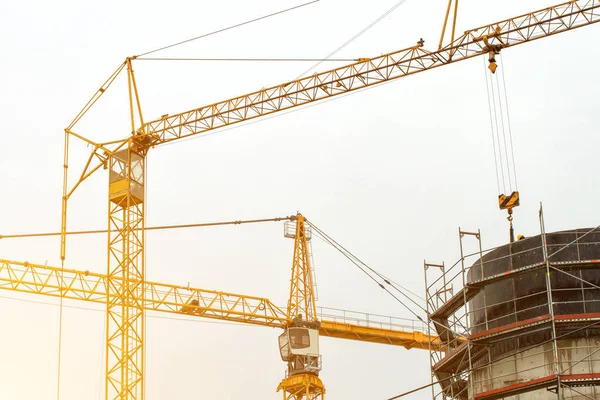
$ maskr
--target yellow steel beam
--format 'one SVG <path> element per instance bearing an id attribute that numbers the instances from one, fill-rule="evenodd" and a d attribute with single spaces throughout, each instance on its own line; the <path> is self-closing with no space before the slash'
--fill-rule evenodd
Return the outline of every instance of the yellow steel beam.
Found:
<path id="1" fill-rule="evenodd" d="M 108 160 L 109 175 L 108 218 L 108 257 L 106 288 L 106 339 L 105 366 L 106 370 L 105 391 L 106 400 L 144 400 L 144 394 L 145 321 L 144 298 L 144 265 L 145 261 L 144 252 L 144 209 L 145 156 L 136 153 L 130 144 L 127 148 L 111 155 Z M 131 73 L 128 66 L 128 76 L 131 81 Z"/>
<path id="2" fill-rule="evenodd" d="M 326 391 L 322 381 L 318 376 L 311 374 L 299 374 L 284 378 L 278 386 L 277 391 L 283 390 L 283 400 L 324 400 Z"/>
<path id="3" fill-rule="evenodd" d="M 272 303 L 269 299 L 265 298 L 152 282 L 145 282 L 144 291 L 144 307 L 146 311 L 156 311 L 179 314 L 272 327 L 283 328 L 290 322 L 285 311 Z M 79 300 L 102 304 L 106 304 L 106 275 L 92 272 L 34 264 L 0 259 L 0 290 L 6 290 Z M 325 319 L 321 321 L 320 334 L 323 336 L 399 346 L 409 348 L 428 349 L 430 341 L 435 346 L 438 342 L 437 336 L 431 338 L 423 332 L 392 324 L 384 327 L 375 327 L 363 325 L 357 319 L 355 323 L 339 322 Z"/>
<path id="4" fill-rule="evenodd" d="M 152 282 L 144 282 L 144 310 L 174 313 L 183 313 L 195 316 L 274 327 L 284 327 L 288 320 L 284 311 L 265 298 Z M 97 303 L 106 304 L 107 277 L 103 274 L 49 266 L 0 259 L 0 289 L 58 297 L 76 300 L 83 300 Z"/>
<path id="5" fill-rule="evenodd" d="M 148 147 L 203 133 L 234 124 L 239 123 L 365 88 L 463 60 L 498 52 L 503 49 L 596 23 L 600 21 L 600 0 L 578 0 L 567 2 L 487 25 L 468 30 L 450 43 L 434 51 L 424 50 L 422 41 L 411 47 L 372 58 L 362 59 L 358 62 L 254 92 L 177 114 L 164 116 L 159 119 L 143 124 L 134 139 Z"/>
<path id="6" fill-rule="evenodd" d="M 291 321 L 298 317 L 302 317 L 304 321 L 311 322 L 316 321 L 317 317 L 315 298 L 307 239 L 305 223 L 305 217 L 298 213 L 295 219 L 296 225 L 294 240 L 294 252 L 291 275 L 290 292 L 287 308 L 287 315 Z"/>
<path id="7" fill-rule="evenodd" d="M 298 212 L 295 219 L 294 247 L 290 286 L 290 291 L 287 308 L 287 314 L 291 324 L 285 327 L 298 326 L 316 328 L 318 320 L 314 291 L 313 278 L 310 262 L 309 246 L 305 221 L 305 217 Z M 292 358 L 287 360 L 288 369 L 285 377 L 276 390 L 283 390 L 283 399 L 324 400 L 325 388 L 322 382 L 318 377 L 318 372 L 304 370 L 300 374 L 298 370 L 299 366 L 311 361 L 313 356 L 300 356 L 292 355 Z M 314 361 L 318 361 L 319 354 Z"/>
<path id="8" fill-rule="evenodd" d="M 65 280 L 64 271 L 41 275 L 27 264 L 24 271 L 12 271 L 5 262 L 1 271 L 7 273 L 5 288 L 63 297 L 71 297 L 95 302 L 99 295 L 100 281 L 104 283 L 104 298 L 107 308 L 106 399 L 143 399 L 145 310 L 186 313 L 206 317 L 266 325 L 289 322 L 290 314 L 281 319 L 277 308 L 265 299 L 185 288 L 146 282 L 144 271 L 144 199 L 145 157 L 148 150 L 154 146 L 239 123 L 365 88 L 459 61 L 489 54 L 491 71 L 495 71 L 494 55 L 506 48 L 592 24 L 600 21 L 600 0 L 573 0 L 568 2 L 467 31 L 451 43 L 435 51 L 426 51 L 422 39 L 411 47 L 303 78 L 203 107 L 144 123 L 131 61 L 135 58 L 129 58 L 110 77 L 76 117 L 66 130 L 61 238 L 61 258 L 64 263 L 66 243 L 67 200 L 78 185 L 107 162 L 110 166 L 111 184 L 109 188 L 108 247 L 107 277 L 98 276 L 90 282 L 76 270 Z M 97 145 L 92 153 L 101 160 L 98 164 L 87 163 L 79 180 L 71 190 L 67 188 L 68 140 L 74 126 L 125 68 L 128 74 L 130 115 L 133 136 L 126 139 Z M 335 337 L 357 337 L 367 341 L 383 340 L 382 335 L 367 326 L 335 330 Z M 117 154 L 117 149 L 125 149 L 128 155 L 126 160 Z M 105 154 L 99 155 L 100 148 L 105 148 Z M 135 130 L 137 119 L 141 126 Z M 119 181 L 112 181 L 117 173 Z"/>
<path id="9" fill-rule="evenodd" d="M 15 261 L 0 260 L 0 289 L 28 293 L 32 293 L 55 297 L 60 297 L 77 300 L 106 304 L 106 275 L 91 272 L 68 269 L 61 270 L 61 268 Z"/>
<path id="10" fill-rule="evenodd" d="M 339 322 L 323 320 L 320 325 L 320 335 L 329 337 L 392 345 L 401 346 L 407 348 L 428 349 L 432 346 L 438 349 L 440 342 L 437 337 L 430 337 L 426 333 L 416 330 L 411 331 L 407 330 L 382 328 Z"/>

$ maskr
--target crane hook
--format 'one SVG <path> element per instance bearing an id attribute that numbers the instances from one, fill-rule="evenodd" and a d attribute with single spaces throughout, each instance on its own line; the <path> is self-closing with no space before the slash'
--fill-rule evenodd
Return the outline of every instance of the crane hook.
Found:
<path id="1" fill-rule="evenodd" d="M 514 238 L 513 218 L 512 213 L 512 208 L 509 208 L 508 211 L 508 215 L 507 219 L 509 222 L 509 229 L 510 243 L 512 243 L 515 241 Z"/>

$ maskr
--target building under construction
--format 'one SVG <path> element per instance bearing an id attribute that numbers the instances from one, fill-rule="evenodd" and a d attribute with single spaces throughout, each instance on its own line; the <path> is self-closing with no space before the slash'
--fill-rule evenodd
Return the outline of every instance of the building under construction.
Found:
<path id="1" fill-rule="evenodd" d="M 596 388 L 600 381 L 600 231 L 596 228 L 577 229 L 552 233 L 545 232 L 543 214 L 540 207 L 540 234 L 492 249 L 482 250 L 480 232 L 459 231 L 461 257 L 451 268 L 441 264 L 425 263 L 426 288 L 429 330 L 433 334 L 437 333 L 443 344 L 441 351 L 430 351 L 434 399 L 467 399 L 490 400 L 504 398 L 532 399 L 559 398 L 600 399 L 600 390 Z M 472 253 L 466 253 L 473 244 L 478 245 Z"/>

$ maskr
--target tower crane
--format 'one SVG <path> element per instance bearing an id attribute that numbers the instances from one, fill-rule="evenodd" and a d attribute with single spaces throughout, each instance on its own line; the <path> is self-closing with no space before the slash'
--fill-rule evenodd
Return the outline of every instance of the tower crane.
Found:
<path id="1" fill-rule="evenodd" d="M 442 36 L 438 50 L 426 50 L 422 38 L 413 46 L 372 58 L 362 58 L 357 62 L 216 103 L 148 121 L 144 119 L 133 67 L 136 56 L 127 58 L 103 84 L 65 130 L 64 177 L 61 220 L 61 260 L 64 267 L 66 252 L 68 202 L 80 184 L 101 169 L 108 169 L 108 263 L 105 278 L 96 275 L 96 281 L 104 279 L 107 335 L 106 399 L 144 399 L 144 329 L 147 304 L 165 306 L 159 297 L 153 301 L 148 299 L 148 283 L 145 276 L 144 257 L 146 157 L 151 148 L 182 139 L 351 92 L 478 56 L 488 56 L 490 70 L 494 72 L 497 65 L 496 56 L 507 48 L 600 22 L 600 0 L 574 0 L 469 30 L 455 38 L 458 0 L 449 0 Z M 288 377 L 279 385 L 287 399 L 318 398 L 325 394 L 322 383 L 314 378 L 315 356 L 306 352 L 294 352 L 293 338 L 300 328 L 312 340 L 316 332 L 323 334 L 323 323 L 319 328 L 314 309 L 314 298 L 303 255 L 305 251 L 298 242 L 303 232 L 297 232 L 294 262 L 298 269 L 292 283 L 290 301 L 285 321 L 271 319 L 269 323 L 283 322 L 288 336 L 281 337 L 282 356 L 288 363 Z M 127 73 L 131 134 L 125 138 L 106 142 L 94 141 L 77 132 L 76 125 L 122 72 Z M 82 140 L 93 148 L 75 185 L 68 184 L 69 142 L 73 138 Z M 85 285 L 88 281 L 76 271 L 70 271 Z M 66 296 L 70 289 L 60 286 L 58 296 Z M 444 35 L 448 27 L 451 40 L 444 45 Z M 298 218 L 296 226 L 302 227 L 302 218 Z"/>
<path id="2" fill-rule="evenodd" d="M 143 297 L 140 302 L 146 311 L 154 311 L 270 327 L 279 328 L 284 331 L 279 337 L 279 349 L 283 360 L 287 362 L 286 376 L 277 387 L 282 390 L 285 399 L 315 399 L 324 398 L 325 388 L 318 376 L 321 368 L 321 358 L 319 352 L 319 337 L 322 336 L 422 349 L 439 348 L 440 343 L 437 337 L 429 336 L 422 325 L 421 329 L 416 328 L 414 322 L 412 329 L 401 323 L 369 324 L 369 319 L 352 323 L 317 314 L 310 262 L 309 242 L 312 235 L 303 214 L 286 217 L 285 236 L 294 239 L 293 257 L 290 290 L 287 309 L 280 308 L 267 298 L 146 281 L 142 285 Z M 106 304 L 111 277 L 99 273 L 0 259 L 0 290 L 5 290 Z M 276 218 L 259 222 L 280 221 L 284 218 Z M 253 221 L 236 221 L 233 223 L 257 222 Z"/>

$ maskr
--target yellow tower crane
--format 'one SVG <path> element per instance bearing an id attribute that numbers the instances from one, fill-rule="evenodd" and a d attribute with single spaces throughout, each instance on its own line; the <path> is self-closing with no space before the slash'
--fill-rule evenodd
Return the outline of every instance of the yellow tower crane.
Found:
<path id="1" fill-rule="evenodd" d="M 143 311 L 155 311 L 278 328 L 284 330 L 279 339 L 279 347 L 282 358 L 287 364 L 286 376 L 278 386 L 285 399 L 322 399 L 326 390 L 318 377 L 321 367 L 321 360 L 319 352 L 319 337 L 321 336 L 423 349 L 439 348 L 439 338 L 427 335 L 423 324 L 421 329 L 408 329 L 406 320 L 381 324 L 369 322 L 372 317 L 365 315 L 365 320 L 348 322 L 345 318 L 317 315 L 313 286 L 308 242 L 312 235 L 303 214 L 282 218 L 206 224 L 202 225 L 224 225 L 287 220 L 284 236 L 295 239 L 287 310 L 280 308 L 267 298 L 146 281 L 141 286 Z M 0 259 L 0 290 L 5 290 L 106 304 L 111 278 L 104 274 Z M 22 237 L 31 235 L 7 235 L 0 238 Z M 106 231 L 75 232 L 79 233 L 105 233 Z M 31 236 L 48 236 L 59 234 L 47 233 Z"/>
<path id="2" fill-rule="evenodd" d="M 321 358 L 319 350 L 319 322 L 317 318 L 316 306 L 308 246 L 309 232 L 306 228 L 304 216 L 298 215 L 295 222 L 295 239 L 290 294 L 287 309 L 287 314 L 291 321 L 287 324 L 285 332 L 279 337 L 279 345 L 282 359 L 288 363 L 286 375 L 276 390 L 282 390 L 284 400 L 305 399 L 309 400 L 323 398 L 325 393 L 325 388 L 318 376 L 321 366 Z"/>
<path id="3" fill-rule="evenodd" d="M 425 50 L 423 40 L 410 47 L 372 58 L 361 58 L 358 62 L 202 107 L 150 121 L 144 120 L 133 68 L 134 57 L 127 58 L 104 83 L 65 130 L 64 183 L 62 206 L 61 257 L 64 267 L 67 231 L 67 204 L 77 187 L 97 171 L 104 168 L 109 170 L 108 211 L 107 273 L 105 277 L 96 276 L 97 280 L 104 279 L 107 329 L 106 399 L 144 399 L 144 330 L 148 283 L 145 278 L 144 257 L 146 156 L 153 147 L 314 102 L 387 82 L 420 72 L 487 54 L 491 72 L 496 70 L 496 54 L 507 48 L 595 23 L 600 21 L 600 0 L 574 0 L 469 30 L 455 38 L 457 0 L 450 0 L 443 31 L 447 28 L 453 5 L 450 42 L 444 44 L 444 32 L 437 50 Z M 123 139 L 105 142 L 92 141 L 76 131 L 75 126 L 124 70 L 128 81 L 131 134 Z M 77 181 L 71 188 L 68 184 L 69 142 L 72 137 L 82 140 L 93 149 Z M 293 374 L 282 382 L 281 388 L 289 393 L 287 398 L 318 398 L 324 391 L 322 383 L 316 380 L 302 382 Z M 289 336 L 296 323 L 307 329 L 315 329 L 314 315 L 303 310 L 302 320 L 284 322 Z M 313 298 L 310 283 L 297 281 L 298 298 L 308 309 Z M 302 355 L 292 353 L 288 361 L 292 370 Z M 87 284 L 87 277 L 74 272 L 82 284 Z M 58 296 L 67 296 L 68 289 L 60 286 Z M 290 393 L 296 383 L 305 390 Z M 159 300 L 154 300 L 153 305 L 164 304 Z M 300 314 L 301 307 L 291 310 Z"/>

